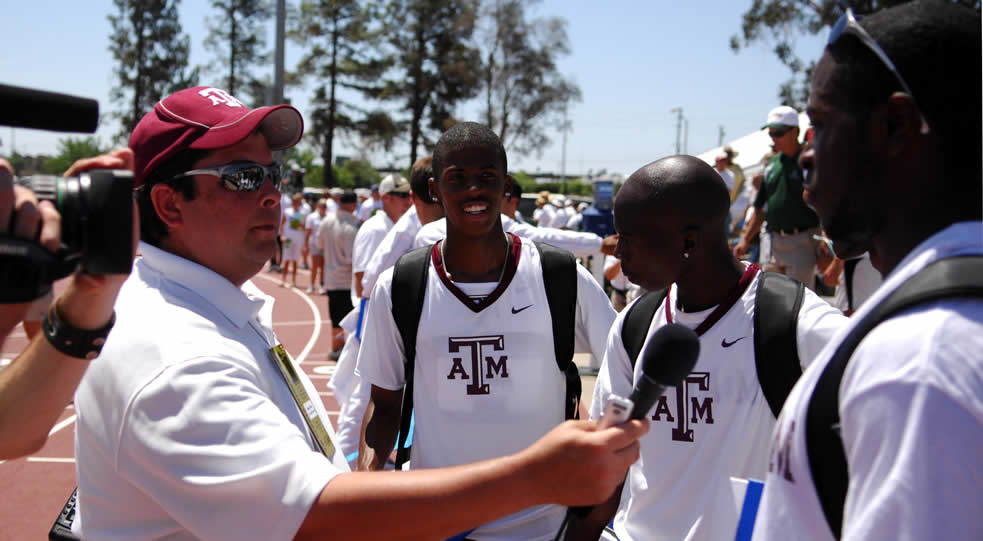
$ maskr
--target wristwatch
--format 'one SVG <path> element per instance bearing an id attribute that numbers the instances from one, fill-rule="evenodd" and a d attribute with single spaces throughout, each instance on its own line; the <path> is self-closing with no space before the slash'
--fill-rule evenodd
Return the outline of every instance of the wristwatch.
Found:
<path id="1" fill-rule="evenodd" d="M 48 310 L 43 323 L 43 331 L 48 342 L 57 350 L 69 356 L 88 360 L 92 360 L 99 355 L 108 335 L 114 324 L 116 319 L 114 311 L 108 323 L 101 328 L 92 330 L 74 328 L 59 317 L 56 303 L 52 303 Z"/>

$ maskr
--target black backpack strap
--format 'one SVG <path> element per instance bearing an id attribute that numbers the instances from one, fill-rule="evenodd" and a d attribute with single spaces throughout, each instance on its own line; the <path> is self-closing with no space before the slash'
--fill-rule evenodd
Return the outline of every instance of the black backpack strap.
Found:
<path id="1" fill-rule="evenodd" d="M 633 368 L 644 344 L 653 318 L 659 307 L 666 297 L 668 289 L 663 289 L 646 293 L 629 307 L 622 324 L 622 342 L 629 359 Z"/>
<path id="2" fill-rule="evenodd" d="M 433 245 L 414 250 L 400 257 L 394 265 L 391 296 L 393 317 L 402 339 L 405 357 L 404 368 L 405 385 L 403 392 L 399 435 L 397 445 L 396 470 L 400 471 L 407 458 L 405 445 L 410 426 L 413 408 L 413 387 L 417 332 L 422 311 L 430 257 Z"/>
<path id="3" fill-rule="evenodd" d="M 571 253 L 544 243 L 533 241 L 539 252 L 544 282 L 552 323 L 555 356 L 559 370 L 565 375 L 566 385 L 565 411 L 567 419 L 579 418 L 579 404 L 581 392 L 581 381 L 577 367 L 573 362 L 576 320 L 577 292 L 577 277 L 576 260 Z"/>
<path id="4" fill-rule="evenodd" d="M 983 297 L 983 256 L 966 256 L 944 259 L 931 264 L 911 277 L 867 314 L 842 341 L 817 382 L 808 406 L 806 422 L 806 442 L 812 478 L 827 522 L 836 538 L 840 538 L 842 531 L 843 508 L 849 481 L 845 453 L 839 430 L 838 400 L 840 383 L 851 355 L 862 340 L 877 325 L 902 311 L 930 302 L 956 297 Z"/>
<path id="5" fill-rule="evenodd" d="M 796 333 L 798 315 L 804 298 L 804 284 L 778 273 L 762 272 L 758 279 L 753 320 L 755 362 L 758 379 L 764 395 L 773 414 L 777 418 L 787 397 L 802 373 L 797 347 Z"/>

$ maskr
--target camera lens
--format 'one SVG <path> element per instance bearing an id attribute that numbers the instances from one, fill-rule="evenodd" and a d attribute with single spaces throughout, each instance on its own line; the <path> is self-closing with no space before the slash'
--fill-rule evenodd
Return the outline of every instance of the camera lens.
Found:
<path id="1" fill-rule="evenodd" d="M 39 199 L 52 201 L 61 215 L 62 243 L 68 257 L 79 257 L 83 270 L 91 274 L 124 274 L 129 272 L 132 264 L 133 188 L 132 174 L 126 171 L 106 170 L 93 170 L 81 173 L 78 177 L 34 176 L 21 178 L 19 182 L 34 191 Z"/>

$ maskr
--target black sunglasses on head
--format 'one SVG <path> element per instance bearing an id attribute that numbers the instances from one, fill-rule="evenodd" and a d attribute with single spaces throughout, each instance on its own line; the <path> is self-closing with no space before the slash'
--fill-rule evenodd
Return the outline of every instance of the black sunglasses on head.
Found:
<path id="1" fill-rule="evenodd" d="M 254 162 L 244 161 L 187 171 L 172 177 L 168 182 L 184 177 L 192 176 L 201 174 L 219 177 L 224 188 L 233 191 L 249 192 L 258 190 L 263 184 L 266 178 L 270 178 L 274 188 L 279 190 L 283 174 L 283 166 L 278 161 L 268 165 L 264 165 Z"/>
<path id="2" fill-rule="evenodd" d="M 851 8 L 841 1 L 837 4 L 845 11 L 835 24 L 830 33 L 827 46 L 832 45 L 845 35 L 853 35 L 873 53 L 894 76 L 906 94 L 908 94 L 917 107 L 917 102 L 909 86 L 894 64 L 883 49 L 858 22 Z M 923 113 L 919 110 L 922 124 L 920 130 L 921 134 L 928 134 L 930 129 Z"/>

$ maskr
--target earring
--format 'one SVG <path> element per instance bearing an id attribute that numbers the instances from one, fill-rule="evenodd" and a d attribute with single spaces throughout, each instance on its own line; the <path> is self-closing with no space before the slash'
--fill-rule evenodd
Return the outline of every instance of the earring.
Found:
<path id="1" fill-rule="evenodd" d="M 685 252 L 682 254 L 684 259 L 688 259 L 690 256 L 691 255 L 687 252 Z"/>

